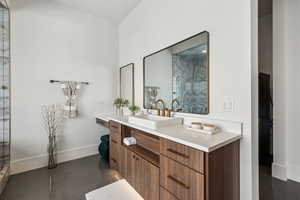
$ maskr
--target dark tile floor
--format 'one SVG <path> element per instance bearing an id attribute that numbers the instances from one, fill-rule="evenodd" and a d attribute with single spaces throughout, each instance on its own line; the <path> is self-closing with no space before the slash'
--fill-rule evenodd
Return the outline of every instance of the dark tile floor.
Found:
<path id="1" fill-rule="evenodd" d="M 93 190 L 114 182 L 119 179 L 119 174 L 115 171 L 108 168 L 108 164 L 104 161 L 100 161 L 98 155 L 89 157 L 60 164 L 57 169 L 49 170 L 46 168 L 39 169 L 24 173 L 12 176 L 9 181 L 7 186 L 3 194 L 0 199 L 3 200 L 85 200 L 85 194 Z"/>
<path id="2" fill-rule="evenodd" d="M 265 167 L 261 166 L 260 169 L 260 200 L 300 200 L 300 183 L 289 181 L 285 182 L 275 178 L 272 178 L 271 174 L 271 170 Z"/>
<path id="3" fill-rule="evenodd" d="M 0 200 L 85 200 L 84 195 L 88 192 L 114 182 L 120 178 L 119 175 L 116 171 L 109 169 L 107 162 L 103 161 L 100 161 L 98 155 L 89 157 L 60 164 L 55 170 L 49 170 L 46 168 L 39 169 L 24 173 L 12 176 L 3 194 L 0 198 Z M 292 181 L 284 182 L 271 177 L 271 173 L 269 169 L 265 167 L 260 167 L 260 200 L 300 200 L 300 184 Z"/>

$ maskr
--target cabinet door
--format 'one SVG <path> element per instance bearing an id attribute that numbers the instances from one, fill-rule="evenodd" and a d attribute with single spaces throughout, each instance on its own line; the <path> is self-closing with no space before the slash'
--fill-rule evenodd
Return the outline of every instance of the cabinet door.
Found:
<path id="1" fill-rule="evenodd" d="M 112 136 L 110 139 L 110 167 L 118 171 L 119 171 L 120 157 L 120 144 L 119 144 L 113 140 Z"/>
<path id="2" fill-rule="evenodd" d="M 144 199 L 147 200 L 158 200 L 159 198 L 159 168 L 153 165 L 147 161 L 143 159 L 139 159 L 141 160 L 138 160 L 138 183 L 140 184 L 138 188 L 139 192 Z"/>
<path id="3" fill-rule="evenodd" d="M 120 159 L 119 172 L 123 178 L 127 179 L 127 151 L 128 151 L 124 146 L 120 145 Z"/>
<path id="4" fill-rule="evenodd" d="M 137 155 L 134 156 L 135 161 L 135 165 L 134 180 L 135 181 L 134 184 L 135 184 L 134 187 L 137 192 L 142 196 L 143 196 L 142 192 L 143 186 L 144 182 L 143 184 L 144 176 L 143 178 L 144 174 L 144 163 L 142 158 Z"/>
<path id="5" fill-rule="evenodd" d="M 158 200 L 159 198 L 159 168 L 153 165 L 136 154 L 127 149 L 125 150 L 126 154 L 126 168 L 125 172 L 126 176 L 125 177 L 126 179 L 137 192 L 146 200 Z"/>
<path id="6" fill-rule="evenodd" d="M 135 165 L 136 161 L 135 160 L 135 154 L 130 151 L 131 150 L 126 150 L 126 168 L 125 173 L 126 175 L 126 179 L 131 186 L 135 188 L 135 171 L 136 173 Z"/>

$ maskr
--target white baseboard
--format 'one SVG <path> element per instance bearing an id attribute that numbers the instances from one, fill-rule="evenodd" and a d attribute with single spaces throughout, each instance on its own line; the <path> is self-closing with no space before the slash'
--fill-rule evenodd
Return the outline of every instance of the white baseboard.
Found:
<path id="1" fill-rule="evenodd" d="M 286 166 L 275 163 L 273 163 L 272 166 L 272 176 L 275 178 L 277 178 L 284 181 L 287 181 L 287 170 Z"/>
<path id="2" fill-rule="evenodd" d="M 290 180 L 297 181 L 295 182 L 300 182 L 300 166 L 298 165 L 289 165 L 288 168 L 288 177 L 286 177 Z"/>
<path id="3" fill-rule="evenodd" d="M 48 165 L 48 156 L 46 153 L 45 155 L 41 155 L 22 159 L 13 161 L 11 161 L 11 166 L 10 173 L 11 175 L 36 169 L 44 167 Z M 94 144 L 96 145 L 93 145 L 77 148 L 61 151 L 57 153 L 58 164 L 59 163 L 60 163 L 85 157 L 97 154 L 98 152 L 98 144 Z"/>

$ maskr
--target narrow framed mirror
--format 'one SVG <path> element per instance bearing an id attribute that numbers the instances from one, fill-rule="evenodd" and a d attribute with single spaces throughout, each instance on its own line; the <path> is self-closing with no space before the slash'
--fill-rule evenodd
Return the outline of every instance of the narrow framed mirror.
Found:
<path id="1" fill-rule="evenodd" d="M 130 101 L 130 104 L 134 104 L 134 63 L 130 63 L 130 64 L 124 66 L 120 68 L 120 87 L 119 85 L 120 91 L 120 97 L 124 99 L 126 99 Z"/>
<path id="2" fill-rule="evenodd" d="M 200 33 L 182 41 L 144 57 L 144 108 L 147 109 L 158 109 L 158 102 L 162 102 L 163 107 L 170 109 L 176 112 L 203 114 L 209 114 L 209 33 L 206 31 Z M 159 109 L 163 109 L 160 106 Z"/>

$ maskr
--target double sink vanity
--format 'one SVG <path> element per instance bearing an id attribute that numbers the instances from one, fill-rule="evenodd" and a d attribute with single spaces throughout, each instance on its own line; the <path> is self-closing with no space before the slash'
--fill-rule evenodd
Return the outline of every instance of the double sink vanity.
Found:
<path id="1" fill-rule="evenodd" d="M 225 132 L 220 132 L 214 135 L 206 135 L 194 131 L 188 130 L 182 122 L 182 118 L 171 118 L 148 115 L 133 117 L 128 116 L 98 115 L 95 120 L 100 124 L 110 129 L 110 156 L 109 160 L 111 168 L 117 170 L 145 200 L 235 200 L 239 200 L 239 146 L 240 134 Z M 132 137 L 136 138 L 136 144 L 131 146 L 125 145 L 122 140 L 127 137 Z"/>

